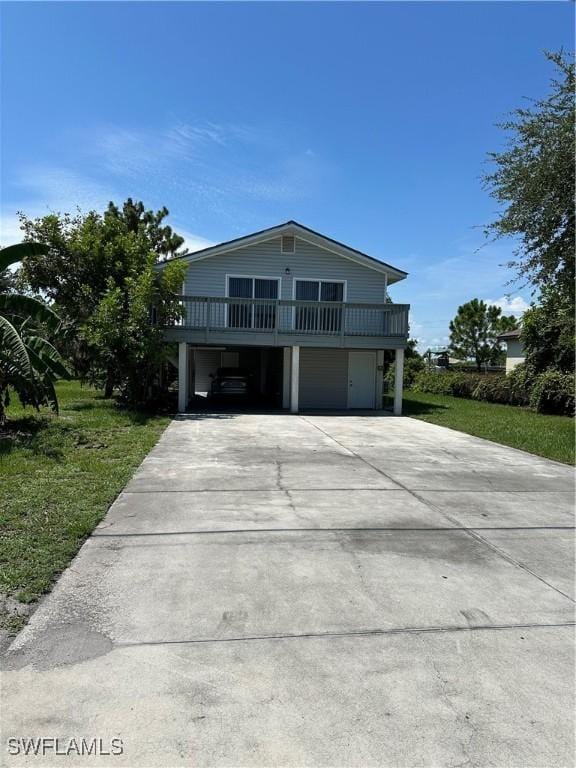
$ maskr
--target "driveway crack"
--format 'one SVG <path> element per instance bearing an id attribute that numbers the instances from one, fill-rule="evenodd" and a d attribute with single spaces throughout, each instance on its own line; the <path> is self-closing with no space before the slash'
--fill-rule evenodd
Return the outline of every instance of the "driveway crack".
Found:
<path id="1" fill-rule="evenodd" d="M 450 768 L 463 768 L 476 765 L 472 758 L 471 753 L 472 742 L 474 738 L 478 733 L 478 730 L 470 717 L 469 713 L 462 713 L 456 705 L 450 692 L 447 687 L 449 681 L 445 677 L 441 672 L 433 655 L 427 652 L 424 639 L 421 635 L 419 638 L 422 642 L 425 657 L 430 665 L 438 683 L 438 687 L 440 698 L 448 709 L 453 713 L 458 724 L 469 730 L 468 737 L 465 739 L 456 734 L 463 754 L 464 760 L 457 763 L 451 763 Z"/>

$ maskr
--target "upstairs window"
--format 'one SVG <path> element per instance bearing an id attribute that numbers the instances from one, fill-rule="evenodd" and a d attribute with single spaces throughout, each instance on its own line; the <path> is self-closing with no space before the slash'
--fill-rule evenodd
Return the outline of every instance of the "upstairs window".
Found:
<path id="1" fill-rule="evenodd" d="M 302 307 L 297 306 L 295 314 L 295 329 L 301 331 L 332 334 L 341 332 L 342 327 L 342 308 L 333 306 L 321 307 L 322 302 L 330 302 L 341 303 L 344 299 L 344 283 L 339 281 L 305 280 L 295 280 L 295 297 L 297 301 L 318 303 L 319 307 L 311 305 Z"/>
<path id="2" fill-rule="evenodd" d="M 272 279 L 237 276 L 228 276 L 228 298 L 263 300 L 262 303 L 253 301 L 228 304 L 227 326 L 233 328 L 270 330 L 274 328 L 276 319 L 275 304 L 263 301 L 267 299 L 275 302 L 279 297 L 279 279 Z"/>
<path id="3" fill-rule="evenodd" d="M 306 280 L 302 280 L 296 279 L 296 293 L 295 297 L 297 300 L 312 301 L 318 301 L 341 302 L 344 300 L 344 283 L 340 281 Z"/>

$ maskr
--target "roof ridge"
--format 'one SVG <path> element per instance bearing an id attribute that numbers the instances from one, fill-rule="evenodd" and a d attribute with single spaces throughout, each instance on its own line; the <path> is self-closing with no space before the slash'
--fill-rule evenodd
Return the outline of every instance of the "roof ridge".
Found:
<path id="1" fill-rule="evenodd" d="M 179 259 L 193 258 L 209 252 L 213 250 L 219 249 L 239 243 L 250 238 L 254 238 L 280 230 L 285 227 L 295 227 L 299 229 L 347 251 L 353 254 L 357 254 L 363 258 L 373 262 L 381 267 L 387 268 L 399 275 L 408 276 L 407 272 L 359 250 L 310 228 L 291 218 L 290 220 L 226 241 L 219 242 L 196 251 L 188 252 L 165 260 L 159 264 L 164 265 L 169 262 Z"/>

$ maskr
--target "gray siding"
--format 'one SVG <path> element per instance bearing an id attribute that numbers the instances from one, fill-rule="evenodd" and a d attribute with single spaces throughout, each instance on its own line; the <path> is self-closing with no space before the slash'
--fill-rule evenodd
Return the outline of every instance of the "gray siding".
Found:
<path id="1" fill-rule="evenodd" d="M 347 350 L 318 348 L 314 349 L 304 348 L 300 352 L 300 383 L 299 400 L 301 408 L 312 408 L 343 409 L 347 408 L 348 354 Z"/>
<path id="2" fill-rule="evenodd" d="M 296 238 L 296 252 L 292 254 L 281 254 L 281 238 L 277 237 L 262 243 L 237 249 L 229 253 L 215 256 L 190 264 L 186 277 L 184 293 L 193 296 L 211 296 L 222 297 L 226 295 L 226 274 L 281 278 L 281 299 L 293 299 L 293 279 L 303 278 L 347 281 L 345 301 L 355 303 L 380 303 L 384 301 L 385 278 L 383 274 Z M 288 266 L 292 273 L 288 276 L 284 273 Z"/>
<path id="3" fill-rule="evenodd" d="M 522 342 L 518 339 L 507 339 L 506 342 L 507 351 L 506 358 L 506 373 L 511 372 L 518 365 L 524 362 L 525 358 L 525 351 Z"/>

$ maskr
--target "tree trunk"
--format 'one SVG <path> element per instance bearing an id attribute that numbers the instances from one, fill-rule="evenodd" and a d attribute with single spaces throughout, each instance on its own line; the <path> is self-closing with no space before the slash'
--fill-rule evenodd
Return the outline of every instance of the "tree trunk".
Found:
<path id="1" fill-rule="evenodd" d="M 107 374 L 104 391 L 104 398 L 111 398 L 113 394 L 114 385 L 112 372 L 111 374 L 110 370 Z"/>

